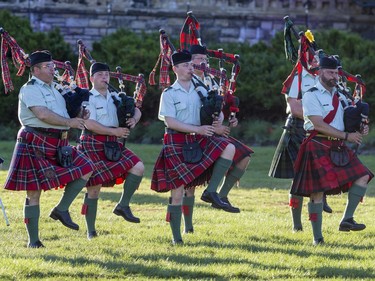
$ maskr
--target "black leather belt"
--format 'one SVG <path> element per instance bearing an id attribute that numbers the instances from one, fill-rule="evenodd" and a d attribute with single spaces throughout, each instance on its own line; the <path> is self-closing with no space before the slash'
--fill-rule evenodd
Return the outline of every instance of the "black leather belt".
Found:
<path id="1" fill-rule="evenodd" d="M 195 133 L 189 133 L 177 131 L 169 128 L 165 128 L 165 133 L 170 134 L 182 134 L 191 135 L 195 135 Z"/>
<path id="2" fill-rule="evenodd" d="M 27 132 L 28 132 L 40 135 L 47 137 L 55 138 L 60 139 L 67 139 L 68 137 L 68 131 L 66 130 L 51 129 L 45 128 L 35 127 L 25 126 L 24 130 Z"/>

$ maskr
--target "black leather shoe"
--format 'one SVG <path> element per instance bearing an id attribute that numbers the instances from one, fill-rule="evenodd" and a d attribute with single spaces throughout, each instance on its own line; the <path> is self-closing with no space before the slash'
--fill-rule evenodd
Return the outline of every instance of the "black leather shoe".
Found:
<path id="1" fill-rule="evenodd" d="M 51 218 L 55 220 L 59 220 L 63 225 L 74 230 L 79 230 L 79 226 L 75 223 L 73 222 L 71 218 L 68 210 L 66 211 L 60 211 L 55 207 L 52 211 L 50 215 Z"/>
<path id="2" fill-rule="evenodd" d="M 194 233 L 194 229 L 192 228 L 190 229 L 184 230 L 184 233 L 187 234 L 193 234 Z"/>
<path id="3" fill-rule="evenodd" d="M 182 239 L 178 239 L 180 240 L 172 240 L 172 245 L 183 245 L 184 244 Z"/>
<path id="4" fill-rule="evenodd" d="M 30 243 L 26 246 L 29 248 L 43 248 L 45 247 L 39 239 L 38 241 L 37 241 L 33 243 Z"/>
<path id="5" fill-rule="evenodd" d="M 201 200 L 210 203 L 212 203 L 212 206 L 218 209 L 222 209 L 225 210 L 229 208 L 229 205 L 221 200 L 216 192 L 209 192 L 206 190 L 202 193 Z"/>
<path id="6" fill-rule="evenodd" d="M 365 229 L 366 227 L 366 225 L 364 224 L 360 224 L 355 222 L 353 218 L 349 218 L 341 222 L 339 227 L 339 231 L 343 231 L 347 232 L 352 231 L 360 231 Z"/>
<path id="7" fill-rule="evenodd" d="M 331 213 L 333 212 L 331 208 L 328 204 L 327 202 L 326 195 L 324 195 L 323 198 L 323 211 L 328 212 L 326 213 Z"/>
<path id="8" fill-rule="evenodd" d="M 316 240 L 313 241 L 313 245 L 316 246 L 321 245 L 325 243 L 324 240 L 323 236 L 322 238 L 320 238 Z"/>
<path id="9" fill-rule="evenodd" d="M 302 226 L 300 227 L 293 227 L 293 231 L 294 233 L 298 232 L 302 232 L 303 230 Z"/>
<path id="10" fill-rule="evenodd" d="M 228 204 L 230 208 L 226 211 L 230 212 L 235 213 L 240 213 L 240 209 L 237 207 L 235 207 L 229 202 L 228 197 L 223 197 L 222 196 L 221 201 L 223 201 L 223 202 Z"/>
<path id="11" fill-rule="evenodd" d="M 96 231 L 90 231 L 92 232 L 88 232 L 87 235 L 88 240 L 90 240 L 98 236 Z"/>
<path id="12" fill-rule="evenodd" d="M 128 206 L 123 207 L 117 204 L 114 210 L 113 209 L 113 213 L 119 216 L 121 216 L 127 221 L 135 223 L 140 223 L 140 219 L 139 218 L 134 216 L 131 211 L 130 207 Z"/>

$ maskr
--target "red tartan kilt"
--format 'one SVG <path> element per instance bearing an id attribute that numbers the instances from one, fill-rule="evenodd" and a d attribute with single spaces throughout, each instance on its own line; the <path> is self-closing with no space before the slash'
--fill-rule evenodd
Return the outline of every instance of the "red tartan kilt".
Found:
<path id="1" fill-rule="evenodd" d="M 187 188 L 195 187 L 207 183 L 211 177 L 212 173 L 213 165 L 230 142 L 226 138 L 218 137 L 205 137 L 201 135 L 177 134 L 165 134 L 163 148 L 155 164 L 152 177 L 151 189 L 160 192 L 165 192 L 183 186 Z M 182 150 L 183 144 L 186 142 L 196 141 L 198 141 L 203 151 L 203 156 L 200 162 L 196 163 L 184 163 L 183 159 Z"/>
<path id="2" fill-rule="evenodd" d="M 254 151 L 249 147 L 244 144 L 238 140 L 232 137 L 228 137 L 227 140 L 232 144 L 235 146 L 235 155 L 234 155 L 232 164 L 229 170 L 233 169 L 240 161 L 247 157 L 250 157 L 253 152 L 254 154 Z"/>
<path id="3" fill-rule="evenodd" d="M 104 187 L 113 187 L 114 185 L 123 183 L 129 170 L 142 160 L 130 150 L 126 148 L 122 151 L 122 156 L 117 162 L 108 161 L 104 153 L 104 142 L 109 141 L 117 141 L 117 137 L 113 136 L 93 135 L 82 135 L 80 139 L 80 144 L 78 145 L 78 149 L 91 159 L 95 166 L 95 169 L 86 186 L 102 185 Z M 123 147 L 122 142 L 119 146 Z"/>
<path id="4" fill-rule="evenodd" d="M 295 166 L 295 175 L 291 189 L 292 194 L 303 196 L 310 196 L 311 193 L 324 192 L 327 194 L 338 194 L 342 192 L 347 192 L 353 184 L 353 182 L 362 177 L 368 175 L 370 176 L 369 181 L 372 179 L 373 175 L 369 169 L 363 165 L 357 156 L 353 151 L 349 149 L 351 159 L 349 164 L 343 167 L 338 167 L 333 164 L 329 156 L 329 149 L 334 142 L 324 138 L 315 138 L 307 142 L 305 146 L 301 146 L 299 153 L 302 157 L 299 166 Z"/>
<path id="5" fill-rule="evenodd" d="M 73 146 L 73 162 L 72 166 L 68 168 L 64 168 L 58 165 L 56 161 L 56 152 L 58 147 L 64 146 L 68 146 L 68 139 L 62 140 L 55 138 L 46 137 L 28 132 L 26 132 L 21 129 L 18 134 L 18 138 L 23 140 L 16 143 L 8 174 L 4 187 L 6 189 L 19 191 L 20 190 L 49 190 L 54 188 L 63 187 L 70 182 L 80 178 L 94 169 L 94 164 L 82 153 Z"/>

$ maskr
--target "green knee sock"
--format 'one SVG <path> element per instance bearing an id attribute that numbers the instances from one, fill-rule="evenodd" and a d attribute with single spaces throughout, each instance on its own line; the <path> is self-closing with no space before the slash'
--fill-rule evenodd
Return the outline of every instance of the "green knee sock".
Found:
<path id="1" fill-rule="evenodd" d="M 193 230 L 193 224 L 192 220 L 193 216 L 193 211 L 195 198 L 194 196 L 188 197 L 184 196 L 186 197 L 183 197 L 182 206 L 182 211 L 184 219 L 184 232 L 187 233 L 192 232 Z"/>
<path id="2" fill-rule="evenodd" d="M 308 210 L 312 227 L 313 232 L 314 240 L 319 240 L 317 239 L 323 238 L 322 231 L 322 217 L 323 207 L 323 203 L 315 203 L 309 202 L 308 205 Z"/>
<path id="3" fill-rule="evenodd" d="M 40 214 L 40 205 L 35 205 L 31 206 L 25 204 L 24 209 L 24 215 L 26 227 L 28 234 L 29 239 L 29 243 L 34 243 L 38 241 L 39 239 L 39 233 L 38 226 Z"/>
<path id="4" fill-rule="evenodd" d="M 238 180 L 242 177 L 245 172 L 246 171 L 238 168 L 239 167 L 234 167 L 227 175 L 225 178 L 224 182 L 221 187 L 220 189 L 219 196 L 222 198 L 227 196 L 232 188 Z"/>
<path id="5" fill-rule="evenodd" d="M 349 189 L 348 194 L 348 198 L 346 207 L 345 212 L 343 218 L 343 220 L 345 220 L 353 217 L 355 211 L 359 203 L 366 192 L 366 187 L 363 187 L 355 184 Z"/>
<path id="6" fill-rule="evenodd" d="M 83 207 L 84 212 L 83 213 L 85 216 L 86 223 L 87 229 L 88 232 L 92 232 L 95 231 L 95 225 L 97 213 L 97 210 L 98 198 L 96 198 L 92 199 L 87 197 L 88 196 L 87 192 L 85 195 L 84 202 L 84 209 Z"/>
<path id="7" fill-rule="evenodd" d="M 181 222 L 182 214 L 181 205 L 168 205 L 167 211 L 169 216 L 169 221 L 172 232 L 173 238 L 174 241 L 178 241 L 182 240 L 181 233 L 181 229 L 180 231 L 181 226 Z"/>
<path id="8" fill-rule="evenodd" d="M 142 179 L 142 176 L 139 176 L 129 173 L 126 178 L 125 182 L 123 186 L 123 192 L 119 202 L 119 205 L 123 207 L 129 206 L 129 205 L 131 198 L 135 192 L 139 185 Z"/>
<path id="9" fill-rule="evenodd" d="M 289 204 L 291 212 L 293 224 L 293 229 L 296 230 L 302 229 L 301 215 L 303 203 L 303 198 L 304 197 L 300 196 L 289 194 Z"/>
<path id="10" fill-rule="evenodd" d="M 213 172 L 210 181 L 206 190 L 209 192 L 216 192 L 219 185 L 223 178 L 224 178 L 225 174 L 231 165 L 232 164 L 232 160 L 225 159 L 220 157 L 215 163 L 213 168 Z"/>
<path id="11" fill-rule="evenodd" d="M 67 211 L 73 201 L 86 184 L 87 180 L 81 178 L 76 180 L 75 180 L 67 184 L 64 190 L 63 196 L 62 197 L 56 208 L 61 211 Z"/>

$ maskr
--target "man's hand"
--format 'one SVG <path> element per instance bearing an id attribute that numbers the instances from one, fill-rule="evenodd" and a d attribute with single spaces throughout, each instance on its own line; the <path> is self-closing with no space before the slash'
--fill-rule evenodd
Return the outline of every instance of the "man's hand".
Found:
<path id="1" fill-rule="evenodd" d="M 68 119 L 67 124 L 68 127 L 72 128 L 76 128 L 82 130 L 85 128 L 85 123 L 84 119 L 80 118 L 70 118 L 72 119 Z"/>
<path id="2" fill-rule="evenodd" d="M 123 138 L 127 138 L 129 136 L 130 132 L 131 131 L 127 128 L 121 127 L 117 127 L 119 128 L 113 128 L 114 133 L 112 134 L 115 135 L 117 137 Z"/>
<path id="3" fill-rule="evenodd" d="M 366 125 L 363 125 L 363 127 L 361 131 L 362 135 L 368 135 L 369 131 L 369 127 L 366 123 Z"/>
<path id="4" fill-rule="evenodd" d="M 215 134 L 223 136 L 228 137 L 230 133 L 230 128 L 228 126 L 220 125 L 221 126 L 216 126 L 214 127 L 215 131 L 214 130 Z"/>
<path id="5" fill-rule="evenodd" d="M 349 133 L 348 136 L 347 141 L 358 144 L 359 145 L 360 145 L 362 141 L 362 137 L 363 137 L 361 133 L 357 132 L 352 132 L 354 133 Z"/>
<path id="6" fill-rule="evenodd" d="M 236 127 L 238 124 L 238 119 L 235 117 L 231 117 L 229 120 L 229 126 L 232 127 Z"/>
<path id="7" fill-rule="evenodd" d="M 212 136 L 214 134 L 215 130 L 214 126 L 206 125 L 202 125 L 204 126 L 200 126 L 198 130 L 198 134 L 206 136 Z"/>
<path id="8" fill-rule="evenodd" d="M 132 129 L 133 128 L 134 128 L 137 123 L 136 119 L 133 117 L 131 118 L 129 118 L 126 122 L 127 126 Z"/>

